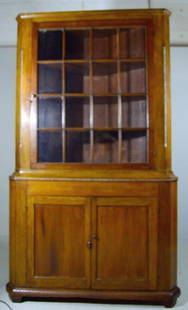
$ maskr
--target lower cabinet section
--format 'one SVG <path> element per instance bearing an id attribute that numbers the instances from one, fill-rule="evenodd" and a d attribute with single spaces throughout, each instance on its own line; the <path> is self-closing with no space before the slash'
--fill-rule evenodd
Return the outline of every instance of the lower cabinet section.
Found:
<path id="1" fill-rule="evenodd" d="M 67 288 L 88 288 L 90 287 L 100 289 L 155 289 L 157 276 L 157 200 L 153 198 L 98 198 L 70 197 L 30 196 L 28 200 L 28 259 L 29 266 L 27 275 L 29 284 L 33 285 L 49 287 L 53 286 Z"/>
<path id="2" fill-rule="evenodd" d="M 80 184 L 73 182 L 11 181 L 11 198 L 10 279 L 8 290 L 12 299 L 16 301 L 24 297 L 49 297 L 78 298 L 110 300 L 132 300 L 161 303 L 171 305 L 179 293 L 176 282 L 176 182 L 152 183 L 146 182 L 129 182 L 114 183 L 84 182 Z"/>

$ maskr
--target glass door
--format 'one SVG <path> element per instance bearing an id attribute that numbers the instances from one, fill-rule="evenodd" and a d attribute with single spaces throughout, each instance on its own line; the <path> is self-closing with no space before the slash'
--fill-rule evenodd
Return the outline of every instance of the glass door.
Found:
<path id="1" fill-rule="evenodd" d="M 87 28 L 76 29 L 72 28 L 50 29 L 38 29 L 37 58 L 37 93 L 36 108 L 37 114 L 36 163 L 54 163 L 73 164 L 77 163 L 94 164 L 147 164 L 149 160 L 149 140 L 150 132 L 148 112 L 147 79 L 147 33 L 145 25 L 127 27 Z"/>

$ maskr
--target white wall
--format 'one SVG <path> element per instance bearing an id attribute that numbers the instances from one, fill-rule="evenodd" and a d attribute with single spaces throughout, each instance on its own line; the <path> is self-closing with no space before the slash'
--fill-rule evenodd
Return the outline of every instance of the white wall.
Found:
<path id="1" fill-rule="evenodd" d="M 188 41 L 188 0 L 136 0 L 132 1 L 128 0 L 0 0 L 0 26 L 1 32 L 0 41 L 0 45 L 16 45 L 16 22 L 15 17 L 20 13 L 26 12 L 53 11 L 62 11 L 103 9 L 140 8 L 146 8 L 150 5 L 151 8 L 165 8 L 169 9 L 172 13 L 171 20 L 171 42 L 174 44 L 186 44 Z"/>
<path id="2" fill-rule="evenodd" d="M 36 11 L 77 10 L 119 8 L 143 8 L 148 6 L 148 1 L 144 0 L 131 1 L 126 0 L 57 0 L 0 0 L 0 27 L 1 31 L 0 42 L 0 235 L 8 235 L 8 176 L 13 172 L 15 163 L 14 155 L 15 142 L 14 138 L 15 134 L 15 58 L 16 26 L 15 17 L 19 12 Z M 188 106 L 187 93 L 188 51 L 188 47 L 171 47 L 171 66 L 172 80 L 172 117 L 173 139 L 173 165 L 174 171 L 179 177 L 179 224 L 180 238 L 188 234 L 188 224 L 187 192 L 188 176 L 187 172 L 188 168 L 188 146 L 186 133 L 188 133 Z M 166 7 L 174 11 L 174 16 L 172 17 L 171 32 L 172 42 L 184 44 L 188 42 L 188 0 L 181 1 L 175 0 L 168 1 L 150 0 L 152 7 Z"/>
<path id="3" fill-rule="evenodd" d="M 188 47 L 173 47 L 171 50 L 171 76 L 172 112 L 172 157 L 173 169 L 175 173 L 179 178 L 178 198 L 179 204 L 179 230 L 181 238 L 188 237 L 188 173 L 188 106 L 188 78 L 187 74 L 188 70 Z"/>
<path id="4" fill-rule="evenodd" d="M 8 233 L 8 176 L 13 172 L 15 164 L 15 99 L 15 87 L 16 57 L 16 47 L 12 48 L 0 48 L 0 235 L 7 235 Z"/>

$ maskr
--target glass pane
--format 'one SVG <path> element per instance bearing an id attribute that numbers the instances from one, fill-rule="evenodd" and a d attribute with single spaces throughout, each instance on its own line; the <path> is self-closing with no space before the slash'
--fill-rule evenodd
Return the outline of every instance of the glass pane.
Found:
<path id="1" fill-rule="evenodd" d="M 87 97 L 83 98 L 77 97 L 68 97 L 70 98 L 66 98 L 66 127 L 75 127 L 79 128 L 84 127 L 89 128 L 90 112 L 89 102 L 89 98 Z"/>
<path id="2" fill-rule="evenodd" d="M 117 128 L 118 126 L 118 110 L 117 97 L 94 97 L 94 127 L 112 127 Z"/>
<path id="3" fill-rule="evenodd" d="M 39 130 L 38 135 L 38 162 L 62 162 L 62 133 L 60 132 L 40 132 Z"/>
<path id="4" fill-rule="evenodd" d="M 39 64 L 38 69 L 38 92 L 41 93 L 61 93 L 62 91 L 62 68 L 61 64 Z"/>
<path id="5" fill-rule="evenodd" d="M 89 46 L 88 42 L 89 34 L 88 30 L 69 30 L 65 32 L 65 37 L 66 55 L 66 59 L 79 59 L 88 58 L 89 52 Z"/>
<path id="6" fill-rule="evenodd" d="M 145 64 L 143 63 L 137 63 L 133 64 L 127 63 L 121 63 L 121 91 L 124 92 L 145 92 L 146 90 L 146 83 Z"/>
<path id="7" fill-rule="evenodd" d="M 39 31 L 38 36 L 38 59 L 41 60 L 57 60 L 62 59 L 62 31 L 58 30 L 54 31 L 50 31 L 42 30 L 44 31 Z"/>
<path id="8" fill-rule="evenodd" d="M 124 131 L 122 135 L 122 155 L 121 153 L 123 163 L 143 163 L 147 162 L 147 132 L 148 131 L 145 130 L 141 131 L 132 131 L 128 132 Z"/>
<path id="9" fill-rule="evenodd" d="M 85 131 L 81 132 L 77 131 L 69 131 L 67 132 L 66 133 L 66 162 L 79 163 L 89 162 L 90 156 L 90 135 L 89 131 Z"/>
<path id="10" fill-rule="evenodd" d="M 146 127 L 147 125 L 147 113 L 146 98 L 147 97 L 141 96 L 139 97 L 130 97 L 132 98 L 126 97 L 122 97 L 122 127 Z"/>
<path id="11" fill-rule="evenodd" d="M 126 28 L 128 29 L 121 29 L 120 32 L 120 57 L 123 58 L 144 58 L 145 54 L 145 29 L 143 28 L 136 28 L 130 29 Z"/>
<path id="12" fill-rule="evenodd" d="M 93 58 L 99 58 L 97 59 L 107 58 L 105 59 L 112 58 L 117 58 L 117 41 L 116 30 L 114 29 L 98 29 L 93 31 Z"/>
<path id="13" fill-rule="evenodd" d="M 49 98 L 45 99 L 38 99 L 38 128 L 61 128 L 62 114 L 62 106 L 61 99 L 59 98 Z"/>
<path id="14" fill-rule="evenodd" d="M 96 93 L 106 93 L 117 92 L 117 65 L 113 63 L 95 63 L 93 66 L 93 92 Z"/>
<path id="15" fill-rule="evenodd" d="M 66 92 L 71 93 L 88 93 L 90 89 L 89 88 L 89 66 L 86 64 L 69 64 L 67 65 L 66 66 Z"/>
<path id="16" fill-rule="evenodd" d="M 94 160 L 94 163 L 117 163 L 118 161 L 118 132 L 116 131 L 95 131 L 94 134 L 94 152 L 93 156 Z"/>

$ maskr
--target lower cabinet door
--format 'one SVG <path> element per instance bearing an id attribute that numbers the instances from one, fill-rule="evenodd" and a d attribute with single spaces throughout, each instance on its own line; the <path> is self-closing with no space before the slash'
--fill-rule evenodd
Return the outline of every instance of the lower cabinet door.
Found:
<path id="1" fill-rule="evenodd" d="M 88 241 L 91 235 L 90 228 L 90 221 L 91 217 L 90 210 L 90 200 L 86 198 L 80 197 L 30 196 L 28 201 L 27 226 L 28 241 L 27 260 L 27 283 L 36 287 L 88 288 L 90 284 L 90 272 L 91 250 Z"/>
<path id="2" fill-rule="evenodd" d="M 93 268 L 92 275 L 92 287 L 96 289 L 111 289 L 144 290 L 151 290 L 156 289 L 157 275 L 157 199 L 153 198 L 97 198 L 93 200 L 93 230 L 92 234 L 93 238 L 92 264 Z"/>

